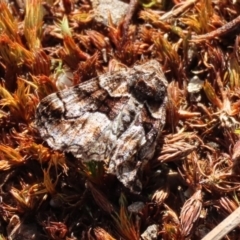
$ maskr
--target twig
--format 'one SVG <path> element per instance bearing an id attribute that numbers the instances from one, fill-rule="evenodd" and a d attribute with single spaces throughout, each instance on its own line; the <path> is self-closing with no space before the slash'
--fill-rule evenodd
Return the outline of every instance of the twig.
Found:
<path id="1" fill-rule="evenodd" d="M 138 0 L 130 0 L 130 1 L 127 13 L 126 14 L 123 25 L 123 30 L 122 39 L 120 45 L 121 46 L 123 45 L 127 37 L 128 31 L 128 30 L 130 23 L 135 11 L 136 11 L 137 7 L 139 3 Z"/>
<path id="2" fill-rule="evenodd" d="M 210 232 L 203 238 L 201 239 L 204 240 L 219 240 L 232 230 L 237 226 L 240 224 L 240 207 L 237 208 L 237 209 L 226 218 Z"/>
<path id="3" fill-rule="evenodd" d="M 185 2 L 184 2 L 177 5 L 170 11 L 161 16 L 160 19 L 162 21 L 164 21 L 172 17 L 176 17 L 177 16 L 193 5 L 194 3 L 198 1 L 199 0 L 190 0 Z"/>
<path id="4" fill-rule="evenodd" d="M 236 18 L 219 28 L 206 34 L 199 35 L 197 36 L 193 36 L 191 40 L 192 41 L 203 41 L 213 39 L 213 38 L 221 36 L 226 34 L 231 31 L 235 28 L 240 24 L 240 16 L 239 16 Z"/>

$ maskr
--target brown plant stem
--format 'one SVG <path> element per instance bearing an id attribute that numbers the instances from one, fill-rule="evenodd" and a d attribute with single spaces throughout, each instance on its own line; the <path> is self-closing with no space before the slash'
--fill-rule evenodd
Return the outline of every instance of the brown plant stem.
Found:
<path id="1" fill-rule="evenodd" d="M 167 12 L 163 15 L 160 18 L 161 21 L 165 21 L 170 18 L 173 17 L 175 17 L 179 15 L 184 12 L 199 0 L 190 0 L 185 2 L 184 2 L 174 6 L 174 7 L 171 11 Z"/>
<path id="2" fill-rule="evenodd" d="M 130 1 L 127 13 L 126 14 L 123 25 L 122 37 L 120 45 L 120 47 L 123 46 L 126 39 L 127 38 L 128 30 L 131 20 L 137 8 L 139 3 L 138 4 L 138 0 L 130 0 Z"/>
<path id="3" fill-rule="evenodd" d="M 193 36 L 191 40 L 191 41 L 198 42 L 209 40 L 211 40 L 211 39 L 225 35 L 231 31 L 235 28 L 240 24 L 240 16 L 238 16 L 238 17 L 227 23 L 221 27 L 217 29 L 206 34 L 202 34 L 197 36 Z"/>

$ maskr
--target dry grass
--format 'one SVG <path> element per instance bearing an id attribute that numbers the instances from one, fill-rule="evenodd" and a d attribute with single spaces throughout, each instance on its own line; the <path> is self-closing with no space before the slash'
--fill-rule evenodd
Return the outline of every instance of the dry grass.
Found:
<path id="1" fill-rule="evenodd" d="M 183 0 L 161 1 L 132 1 L 133 8 L 117 27 L 112 23 L 110 15 L 107 28 L 95 22 L 90 2 L 86 0 L 73 1 L 69 0 L 56 1 L 26 0 L 25 4 L 20 1 L 0 2 L 0 176 L 0 239 L 73 239 L 115 239 L 138 240 L 147 227 L 155 224 L 159 225 L 158 238 L 167 240 L 192 238 L 199 240 L 239 206 L 240 190 L 239 146 L 240 100 L 240 52 L 239 23 L 240 5 L 238 1 Z M 59 76 L 70 71 L 73 77 L 70 85 L 77 84 L 121 65 L 133 66 L 138 60 L 155 58 L 161 63 L 169 83 L 168 92 L 167 122 L 155 158 L 150 161 L 143 173 L 144 185 L 141 195 L 134 195 L 129 192 L 114 178 L 108 175 L 103 164 L 92 163 L 84 164 L 71 157 L 52 150 L 41 140 L 33 124 L 36 106 L 42 98 L 59 89 Z M 135 202 L 143 202 L 145 207 L 135 214 L 129 211 L 127 206 Z M 237 228 L 224 239 L 237 239 L 240 233 L 240 229 Z"/>

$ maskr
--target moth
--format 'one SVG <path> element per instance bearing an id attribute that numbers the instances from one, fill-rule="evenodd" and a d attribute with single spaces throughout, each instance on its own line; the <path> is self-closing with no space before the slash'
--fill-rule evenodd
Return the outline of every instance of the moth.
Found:
<path id="1" fill-rule="evenodd" d="M 43 99 L 39 104 L 36 111 L 36 118 L 35 123 L 43 140 L 53 149 L 71 153 L 75 157 L 83 162 L 96 161 L 105 161 L 108 173 L 115 175 L 122 184 L 133 192 L 140 192 L 142 188 L 142 184 L 140 178 L 140 174 L 144 164 L 153 157 L 160 136 L 166 120 L 167 86 L 168 84 L 163 72 L 160 64 L 155 60 L 151 60 L 146 63 L 112 73 L 107 73 L 65 90 L 51 94 Z"/>

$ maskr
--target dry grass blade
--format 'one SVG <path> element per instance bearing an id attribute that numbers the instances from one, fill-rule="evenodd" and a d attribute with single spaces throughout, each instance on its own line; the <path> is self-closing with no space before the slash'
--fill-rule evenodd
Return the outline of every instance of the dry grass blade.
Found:
<path id="1" fill-rule="evenodd" d="M 83 11 L 84 12 L 78 11 L 80 12 L 76 12 L 71 15 L 73 16 L 70 16 L 71 18 L 72 19 L 78 23 L 79 25 L 83 25 L 88 23 L 92 21 L 94 16 L 94 14 L 92 13 L 87 13 Z"/>
<path id="2" fill-rule="evenodd" d="M 35 49 L 33 52 L 35 62 L 34 60 L 34 62 L 31 67 L 32 67 L 32 71 L 34 75 L 44 75 L 49 76 L 50 74 L 50 65 L 51 67 L 50 59 L 47 54 L 43 51 L 38 49 Z"/>
<path id="3" fill-rule="evenodd" d="M 6 107 L 11 114 L 14 118 L 25 122 L 28 123 L 32 120 L 32 117 L 34 114 L 36 103 L 35 99 L 31 93 L 31 85 L 28 84 L 20 79 L 18 79 L 17 84 L 17 89 L 14 94 L 12 94 L 4 88 L 5 87 L 0 86 L 0 97 L 2 98 L 0 101 L 0 106 L 2 109 L 6 109 Z"/>
<path id="4" fill-rule="evenodd" d="M 239 33 L 240 13 L 239 1 L 199 0 L 133 0 L 124 2 L 125 7 L 114 9 L 114 14 L 106 13 L 109 17 L 103 21 L 97 18 L 98 10 L 105 5 L 115 8 L 115 0 L 103 4 L 104 0 L 99 1 L 99 6 L 95 7 L 92 1 L 56 0 L 0 0 L 0 214 L 0 239 L 31 239 L 36 232 L 35 239 L 110 239 L 138 240 L 155 228 L 155 233 L 151 239 L 178 240 L 189 239 L 218 239 L 224 236 L 229 239 L 239 239 L 240 227 L 239 212 L 240 166 L 240 41 Z M 76 112 L 73 99 L 79 96 L 81 108 L 87 109 L 83 116 L 94 113 L 103 116 L 121 132 L 106 142 L 102 134 L 96 141 L 103 141 L 106 151 L 122 139 L 126 123 L 141 116 L 140 122 L 134 121 L 147 137 L 140 145 L 153 140 L 156 134 L 160 137 L 153 160 L 145 161 L 152 154 L 147 144 L 143 152 L 134 147 L 130 153 L 121 148 L 117 161 L 125 168 L 123 161 L 127 155 L 137 155 L 128 165 L 145 162 L 138 172 L 143 184 L 141 193 L 132 193 L 118 182 L 120 178 L 108 173 L 109 164 L 113 159 L 104 155 L 101 159 L 84 164 L 81 160 L 82 155 L 77 159 L 68 152 L 68 147 L 64 147 L 61 152 L 53 151 L 40 136 L 36 128 L 37 119 L 43 119 L 44 129 L 49 122 L 53 122 L 52 130 L 62 135 L 71 130 L 76 137 L 85 138 L 85 131 L 79 128 L 75 117 L 68 128 L 59 128 L 57 124 L 65 122 L 67 117 Z M 152 99 L 145 90 L 153 90 L 141 84 L 143 75 L 135 75 L 144 97 L 135 96 L 135 86 L 131 86 L 127 91 L 136 106 L 134 100 L 139 97 L 145 110 L 133 114 L 124 96 L 114 98 L 102 85 L 102 80 L 93 87 L 88 81 L 107 72 L 112 75 L 150 60 L 157 60 L 164 73 L 169 86 L 160 93 L 169 99 L 159 117 L 166 117 L 166 124 L 155 131 L 149 130 L 156 120 L 148 117 L 156 106 L 147 103 Z M 56 93 L 51 103 L 44 105 L 46 112 L 36 117 L 36 108 L 40 101 L 52 93 Z M 92 133 L 93 123 L 87 131 L 91 139 L 97 135 L 98 131 Z M 117 86 L 118 77 L 108 82 L 110 88 Z M 113 136 L 107 122 L 103 133 Z M 195 193 L 188 200 L 183 197 L 190 191 Z M 86 90 L 78 92 L 78 84 L 86 86 Z M 65 102 L 65 93 L 71 93 L 70 88 L 75 90 Z M 89 152 L 94 151 L 95 142 L 89 145 Z M 217 226 L 228 214 L 234 214 Z M 210 229 L 215 229 L 209 235 L 203 236 Z M 118 10 L 123 10 L 121 17 L 117 17 Z M 119 80 L 128 82 L 128 75 Z M 51 111 L 58 103 L 60 108 Z M 95 95 L 91 90 L 100 89 Z M 124 125 L 119 124 L 119 119 L 123 119 Z M 56 92 L 65 89 L 63 95 Z M 107 94 L 110 100 L 104 100 Z M 73 111 L 67 112 L 73 105 Z M 111 120 L 119 110 L 117 117 Z M 61 119 L 57 116 L 63 112 Z"/>
<path id="5" fill-rule="evenodd" d="M 214 89 L 208 81 L 205 81 L 203 88 L 209 100 L 214 106 L 218 107 L 218 109 L 222 109 L 223 107 L 222 101 L 219 99 Z"/>
<path id="6" fill-rule="evenodd" d="M 44 10 L 42 6 L 42 1 L 40 0 L 26 0 L 26 13 L 24 23 L 24 34 L 27 41 L 28 46 L 31 50 L 35 49 L 40 48 L 41 44 L 42 27 L 43 21 Z"/>
<path id="7" fill-rule="evenodd" d="M 67 64 L 70 68 L 74 69 L 78 68 L 77 67 L 78 62 L 82 60 L 86 60 L 90 57 L 87 53 L 83 52 L 80 48 L 74 41 L 72 37 L 71 30 L 69 26 L 68 21 L 66 17 L 64 17 L 61 23 L 61 29 L 63 37 L 64 43 L 64 47 L 59 53 L 61 57 Z"/>
<path id="8" fill-rule="evenodd" d="M 33 195 L 30 194 L 29 189 L 27 189 L 27 188 L 20 191 L 20 190 L 13 188 L 10 191 L 10 192 L 16 201 L 18 205 L 19 209 L 19 211 L 33 210 L 35 206 L 36 201 L 34 201 Z"/>
<path id="9" fill-rule="evenodd" d="M 31 78 L 32 82 L 37 86 L 39 98 L 40 100 L 44 97 L 52 93 L 57 91 L 57 87 L 52 78 L 48 77 L 43 75 L 37 76 L 32 75 Z"/>
<path id="10" fill-rule="evenodd" d="M 109 44 L 106 40 L 105 36 L 96 31 L 90 30 L 86 32 L 92 42 L 97 48 L 97 49 L 101 51 L 102 50 L 105 48 L 106 48 L 110 45 Z"/>
<path id="11" fill-rule="evenodd" d="M 96 240 L 115 240 L 115 238 L 114 238 L 106 231 L 102 228 L 98 227 L 93 229 L 95 237 L 96 237 Z"/>
<path id="12" fill-rule="evenodd" d="M 22 156 L 18 149 L 14 149 L 14 148 L 8 146 L 0 145 L 0 170 L 4 170 L 5 171 L 18 166 L 24 164 L 26 160 L 24 156 Z"/>
<path id="13" fill-rule="evenodd" d="M 11 39 L 12 40 L 16 41 L 19 43 L 21 43 L 21 40 L 18 34 L 18 26 L 17 22 L 14 18 L 9 10 L 7 4 L 6 5 L 5 1 L 1 1 L 0 4 L 0 10 L 1 14 L 0 17 L 0 21 L 1 33 L 6 33 Z"/>
<path id="14" fill-rule="evenodd" d="M 139 226 L 134 224 L 133 220 L 127 210 L 126 205 L 126 200 L 124 196 L 122 195 L 121 194 L 120 201 L 120 213 L 112 216 L 114 220 L 116 223 L 116 227 L 119 234 L 122 238 L 129 240 L 138 240 L 140 237 L 139 230 Z"/>
<path id="15" fill-rule="evenodd" d="M 95 201 L 97 205 L 103 209 L 103 210 L 109 214 L 111 214 L 113 211 L 114 210 L 112 205 L 108 200 L 104 194 L 99 190 L 89 181 L 88 180 L 87 185 L 90 190 Z"/>
<path id="16" fill-rule="evenodd" d="M 46 188 L 46 191 L 51 194 L 54 195 L 56 194 L 56 190 L 55 188 L 57 183 L 57 179 L 54 184 L 53 182 L 52 184 L 52 180 L 51 180 L 49 172 L 45 170 L 43 170 L 44 176 L 44 184 Z"/>
<path id="17" fill-rule="evenodd" d="M 221 197 L 219 201 L 220 206 L 228 213 L 231 213 L 235 211 L 239 205 L 236 200 L 232 199 L 229 198 L 231 197 L 224 196 L 226 197 Z"/>
<path id="18" fill-rule="evenodd" d="M 25 48 L 20 44 L 14 40 L 11 40 L 11 38 L 9 38 L 9 36 L 3 33 L 3 34 L 0 35 L 0 54 L 3 59 L 4 64 L 6 64 L 8 66 L 12 66 L 16 68 L 18 68 L 24 64 L 30 68 L 33 63 L 34 59 L 33 54 Z"/>

